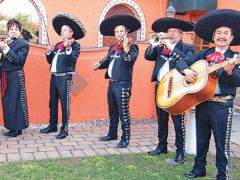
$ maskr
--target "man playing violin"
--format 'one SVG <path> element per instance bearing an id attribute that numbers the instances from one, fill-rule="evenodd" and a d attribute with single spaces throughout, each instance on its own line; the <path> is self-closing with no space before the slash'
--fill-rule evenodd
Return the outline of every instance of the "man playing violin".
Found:
<path id="1" fill-rule="evenodd" d="M 58 118 L 58 102 L 60 98 L 62 112 L 62 124 L 60 132 L 56 138 L 61 139 L 68 137 L 68 129 L 70 114 L 70 104 L 72 81 L 72 75 L 74 74 L 77 61 L 80 54 L 80 44 L 76 40 L 83 38 L 85 35 L 85 30 L 83 26 L 79 20 L 73 16 L 69 14 L 65 13 L 59 13 L 52 19 L 53 26 L 58 35 L 60 35 L 62 40 L 61 42 L 57 43 L 53 50 L 51 46 L 47 47 L 46 57 L 48 62 L 51 66 L 50 69 L 51 73 L 50 88 L 50 99 L 49 103 L 50 113 L 50 117 L 49 126 L 45 128 L 40 130 L 41 133 L 48 133 L 57 132 Z"/>
<path id="2" fill-rule="evenodd" d="M 155 61 L 155 65 L 152 76 L 152 81 L 156 81 L 155 92 L 155 96 L 157 95 L 157 91 L 159 83 L 165 74 L 171 69 L 175 68 L 177 62 L 183 58 L 194 54 L 194 46 L 183 43 L 181 41 L 183 35 L 183 31 L 192 31 L 194 27 L 192 23 L 184 21 L 180 19 L 166 17 L 168 18 L 162 18 L 155 21 L 152 26 L 153 31 L 160 32 L 158 35 L 160 39 L 158 44 L 153 43 L 146 49 L 145 54 L 145 59 L 151 61 Z M 156 102 L 156 110 L 158 118 L 158 139 L 159 141 L 156 149 L 147 153 L 150 155 L 166 154 L 167 152 L 168 125 L 169 113 L 162 109 L 158 107 Z M 176 138 L 175 142 L 176 148 L 176 156 L 175 161 L 180 164 L 184 163 L 185 143 L 185 134 L 184 117 L 184 113 L 179 115 L 171 115 L 173 121 L 176 134 Z"/>
<path id="3" fill-rule="evenodd" d="M 131 94 L 133 66 L 138 56 L 139 50 L 137 45 L 130 43 L 128 38 L 126 36 L 128 31 L 130 33 L 138 30 L 141 26 L 140 22 L 134 17 L 128 15 L 122 14 L 118 14 L 120 15 L 115 15 L 108 18 L 103 21 L 100 26 L 100 32 L 104 35 L 111 36 L 115 36 L 115 38 L 118 42 L 110 47 L 108 56 L 102 61 L 94 63 L 94 69 L 107 69 L 105 76 L 106 79 L 109 79 L 108 95 L 108 102 L 110 122 L 109 130 L 107 136 L 101 137 L 98 139 L 101 141 L 105 141 L 116 140 L 118 137 L 118 130 L 119 118 L 120 116 L 122 132 L 121 140 L 117 146 L 119 148 L 125 148 L 129 144 L 130 136 L 130 127 L 131 123 L 129 111 L 129 102 Z"/>
<path id="4" fill-rule="evenodd" d="M 216 149 L 216 165 L 218 172 L 217 179 L 229 179 L 230 157 L 230 141 L 233 112 L 233 98 L 236 93 L 236 87 L 240 87 L 240 70 L 239 65 L 234 65 L 239 63 L 236 52 L 230 51 L 230 46 L 240 45 L 240 39 L 239 41 L 240 32 L 237 25 L 240 23 L 240 11 L 228 10 L 216 10 L 209 13 L 202 17 L 197 23 L 194 30 L 198 36 L 209 42 L 213 41 L 215 46 L 216 47 L 201 50 L 201 51 L 193 56 L 186 57 L 177 63 L 177 69 L 181 72 L 186 75 L 186 80 L 193 84 L 198 77 L 197 73 L 188 68 L 189 66 L 198 60 L 204 59 L 209 62 L 209 66 L 214 64 L 223 63 L 223 67 L 216 72 L 213 77 L 218 78 L 218 84 L 213 97 L 208 100 L 203 102 L 196 106 L 196 123 L 197 145 L 197 154 L 195 158 L 195 163 L 192 171 L 185 174 L 186 177 L 193 178 L 204 176 L 206 176 L 206 159 L 209 147 L 209 144 L 212 131 L 214 137 Z M 236 59 L 235 61 L 226 61 L 227 58 Z M 203 27 L 208 27 L 207 30 Z"/>

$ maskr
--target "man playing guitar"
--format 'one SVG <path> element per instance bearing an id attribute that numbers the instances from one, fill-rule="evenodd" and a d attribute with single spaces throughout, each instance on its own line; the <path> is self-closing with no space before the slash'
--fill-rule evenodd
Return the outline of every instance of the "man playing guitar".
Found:
<path id="1" fill-rule="evenodd" d="M 227 58 L 236 58 L 236 53 L 230 50 L 230 45 L 239 45 L 240 43 L 239 37 L 240 33 L 236 25 L 240 23 L 240 12 L 232 10 L 215 10 L 202 17 L 197 23 L 194 30 L 196 34 L 205 40 L 210 42 L 214 42 L 215 47 L 202 50 L 198 53 L 190 57 L 186 57 L 177 63 L 177 69 L 186 75 L 186 80 L 191 83 L 193 83 L 198 79 L 198 74 L 188 68 L 192 64 L 198 60 L 203 59 L 207 60 L 209 62 L 210 66 L 215 64 L 224 62 L 223 64 L 223 68 L 219 69 L 214 75 L 218 80 L 217 88 L 213 97 L 201 103 L 196 106 L 196 117 L 197 149 L 197 153 L 194 166 L 191 172 L 185 173 L 185 176 L 191 178 L 206 176 L 206 160 L 212 130 L 213 133 L 216 147 L 216 165 L 218 170 L 217 179 L 229 179 L 230 157 L 230 139 L 232 123 L 233 109 L 233 98 L 236 93 L 236 87 L 240 87 L 240 67 L 231 61 L 226 61 Z M 208 27 L 206 31 L 206 27 Z"/>

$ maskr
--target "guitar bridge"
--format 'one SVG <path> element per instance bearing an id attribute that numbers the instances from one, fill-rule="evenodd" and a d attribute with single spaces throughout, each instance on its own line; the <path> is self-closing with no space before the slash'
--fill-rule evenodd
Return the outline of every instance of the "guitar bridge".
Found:
<path id="1" fill-rule="evenodd" d="M 173 77 L 170 77 L 168 85 L 168 91 L 167 89 L 168 95 L 167 97 L 170 98 L 172 93 L 172 89 Z"/>

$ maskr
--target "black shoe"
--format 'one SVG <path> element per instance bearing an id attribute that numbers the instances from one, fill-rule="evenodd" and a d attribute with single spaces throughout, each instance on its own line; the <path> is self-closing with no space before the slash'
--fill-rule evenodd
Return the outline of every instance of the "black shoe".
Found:
<path id="1" fill-rule="evenodd" d="M 180 153 L 176 155 L 175 162 L 177 162 L 179 164 L 183 164 L 184 162 L 184 154 Z"/>
<path id="2" fill-rule="evenodd" d="M 68 136 L 68 132 L 67 132 L 63 130 L 59 131 L 61 132 L 56 136 L 56 139 L 63 139 L 67 137 Z"/>
<path id="3" fill-rule="evenodd" d="M 167 152 L 167 148 L 160 148 L 159 146 L 154 150 L 147 153 L 150 155 L 154 155 L 167 154 L 168 150 Z"/>
<path id="4" fill-rule="evenodd" d="M 185 173 L 184 176 L 188 178 L 193 178 L 202 177 L 206 176 L 206 171 L 197 171 L 193 170 L 193 171 Z"/>
<path id="5" fill-rule="evenodd" d="M 121 140 L 117 146 L 117 148 L 124 148 L 128 146 L 129 142 L 125 141 L 123 141 Z"/>
<path id="6" fill-rule="evenodd" d="M 101 141 L 104 141 L 117 140 L 118 137 L 116 136 L 117 137 L 112 137 L 108 135 L 107 136 L 99 137 L 100 142 Z"/>
<path id="7" fill-rule="evenodd" d="M 54 126 L 50 125 L 49 126 L 45 128 L 40 130 L 40 132 L 45 134 L 48 133 L 57 132 L 57 127 L 52 127 Z"/>
<path id="8" fill-rule="evenodd" d="M 4 136 L 9 137 L 17 137 L 17 136 L 22 134 L 22 130 L 18 130 L 14 131 L 10 130 L 8 133 L 4 133 Z"/>
<path id="9" fill-rule="evenodd" d="M 5 136 L 7 136 L 15 131 L 11 130 L 5 133 L 2 134 Z"/>

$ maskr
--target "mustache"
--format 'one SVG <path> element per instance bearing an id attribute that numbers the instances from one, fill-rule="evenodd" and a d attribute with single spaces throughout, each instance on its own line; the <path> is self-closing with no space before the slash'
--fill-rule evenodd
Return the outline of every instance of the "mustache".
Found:
<path id="1" fill-rule="evenodd" d="M 217 38 L 218 42 L 220 40 L 226 41 L 226 38 Z"/>

